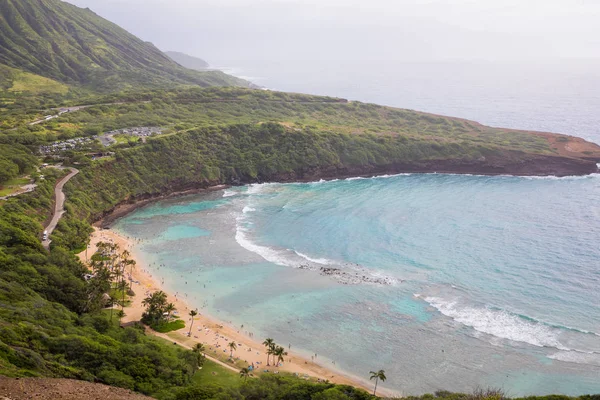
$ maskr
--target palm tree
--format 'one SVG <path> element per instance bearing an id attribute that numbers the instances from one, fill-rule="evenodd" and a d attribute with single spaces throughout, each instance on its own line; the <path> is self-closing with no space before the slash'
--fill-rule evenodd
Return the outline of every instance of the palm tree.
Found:
<path id="1" fill-rule="evenodd" d="M 133 273 L 133 269 L 136 264 L 136 261 L 131 259 L 126 259 L 124 262 L 124 271 L 127 266 L 130 266 L 129 288 L 130 291 L 132 291 Z"/>
<path id="2" fill-rule="evenodd" d="M 269 348 L 267 351 L 268 356 L 272 356 L 272 361 L 275 365 L 275 351 L 276 345 L 274 342 Z M 269 365 L 268 363 L 267 365 Z"/>
<path id="3" fill-rule="evenodd" d="M 157 324 L 162 320 L 163 316 L 164 310 L 167 304 L 167 296 L 163 291 L 158 291 L 153 293 L 142 301 L 142 303 L 146 308 L 146 310 L 142 317 L 144 322 L 150 325 Z"/>
<path id="4" fill-rule="evenodd" d="M 235 342 L 233 341 L 231 341 L 228 345 L 229 348 L 231 349 L 230 358 L 233 358 L 233 351 L 237 349 L 237 346 Z"/>
<path id="5" fill-rule="evenodd" d="M 273 351 L 274 358 L 276 355 L 278 363 L 284 361 L 284 356 L 288 355 L 288 354 L 283 347 L 279 346 L 277 346 Z"/>
<path id="6" fill-rule="evenodd" d="M 203 353 L 205 350 L 205 348 L 203 344 L 201 343 L 197 343 L 192 347 L 192 351 L 196 353 Z"/>
<path id="7" fill-rule="evenodd" d="M 191 322 L 190 329 L 188 335 L 189 336 L 191 336 L 191 331 L 193 326 L 194 318 L 198 313 L 196 310 L 191 310 L 189 314 L 191 317 Z"/>
<path id="8" fill-rule="evenodd" d="M 272 338 L 268 338 L 262 343 L 267 349 L 267 366 L 269 366 L 269 355 L 271 354 L 270 351 L 272 347 L 275 343 L 273 339 Z"/>
<path id="9" fill-rule="evenodd" d="M 165 307 L 164 312 L 168 313 L 167 314 L 167 319 L 170 320 L 172 315 L 172 314 L 176 309 L 175 305 L 172 303 L 168 303 Z"/>
<path id="10" fill-rule="evenodd" d="M 204 345 L 200 343 L 196 343 L 192 348 L 192 352 L 197 355 L 197 361 L 198 367 L 202 366 L 204 362 L 204 354 L 203 354 L 205 350 Z"/>
<path id="11" fill-rule="evenodd" d="M 371 377 L 370 375 L 370 380 L 374 379 L 375 378 L 376 379 L 374 391 L 373 395 L 375 396 L 377 385 L 378 381 L 380 380 L 383 382 L 387 379 L 384 370 L 380 370 L 376 372 L 372 371 L 370 371 Z"/>
<path id="12" fill-rule="evenodd" d="M 250 374 L 250 372 L 249 368 L 245 367 L 240 370 L 240 377 L 245 379 L 243 380 L 246 381 L 246 380 Z"/>

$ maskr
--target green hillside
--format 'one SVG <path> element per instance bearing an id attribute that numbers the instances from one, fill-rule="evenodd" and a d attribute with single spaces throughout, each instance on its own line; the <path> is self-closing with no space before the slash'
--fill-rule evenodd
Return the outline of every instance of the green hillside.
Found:
<path id="1" fill-rule="evenodd" d="M 0 91 L 7 91 L 16 95 L 31 94 L 37 95 L 42 94 L 57 94 L 64 95 L 70 90 L 68 86 L 55 80 L 31 73 L 5 66 L 0 65 Z"/>
<path id="2" fill-rule="evenodd" d="M 138 38 L 116 25 L 100 17 L 88 9 L 82 9 L 59 0 L 2 0 L 0 11 L 0 64 L 52 79 L 60 82 L 103 91 L 120 90 L 136 87 L 164 87 L 176 85 L 221 86 L 241 85 L 246 87 L 250 83 L 217 71 L 192 71 L 180 66 L 153 45 Z"/>

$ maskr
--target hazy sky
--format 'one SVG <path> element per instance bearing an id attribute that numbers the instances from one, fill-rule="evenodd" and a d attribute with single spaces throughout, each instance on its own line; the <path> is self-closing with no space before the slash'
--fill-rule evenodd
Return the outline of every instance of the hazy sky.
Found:
<path id="1" fill-rule="evenodd" d="M 268 59 L 309 61 L 322 59 L 341 60 L 351 62 L 366 58 L 378 60 L 417 60 L 478 59 L 498 60 L 578 58 L 600 58 L 600 1 L 594 0 L 285 0 L 68 0 L 73 4 L 90 9 L 164 50 L 178 50 L 204 58 L 213 64 L 231 64 L 236 62 Z"/>

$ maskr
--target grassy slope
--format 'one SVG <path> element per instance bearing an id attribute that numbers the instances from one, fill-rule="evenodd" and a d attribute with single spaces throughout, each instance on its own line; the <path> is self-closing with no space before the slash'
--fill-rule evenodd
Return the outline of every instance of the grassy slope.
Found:
<path id="1" fill-rule="evenodd" d="M 489 127 L 467 120 L 429 114 L 415 111 L 355 102 L 345 102 L 333 98 L 238 88 L 212 88 L 203 90 L 194 89 L 153 92 L 130 97 L 140 102 L 92 108 L 68 115 L 45 125 L 51 133 L 60 122 L 76 124 L 80 126 L 95 126 L 102 131 L 138 125 L 154 125 L 172 127 L 176 130 L 243 123 L 279 122 L 292 128 L 311 127 L 315 129 L 348 134 L 374 134 L 380 136 L 397 136 L 428 141 L 442 145 L 452 143 L 459 145 L 475 145 L 547 155 L 558 154 L 545 137 L 530 132 Z M 574 139 L 558 135 L 564 144 Z M 600 156 L 600 148 L 590 146 L 597 151 L 595 156 Z M 151 100 L 151 103 L 142 103 L 141 100 Z"/>
<path id="2" fill-rule="evenodd" d="M 30 95 L 37 95 L 46 93 L 63 95 L 67 93 L 70 88 L 66 85 L 51 79 L 5 66 L 0 65 L 0 90 L 15 94 L 19 94 L 24 93 Z"/>
<path id="3" fill-rule="evenodd" d="M 210 86 L 215 85 L 248 85 L 245 81 L 217 72 L 201 72 L 189 70 L 180 66 L 151 44 L 143 41 L 116 25 L 100 17 L 88 9 L 82 9 L 59 0 L 3 0 L 0 10 L 0 63 L 15 68 L 70 84 L 82 84 L 97 90 L 122 90 L 130 87 L 186 85 Z"/>

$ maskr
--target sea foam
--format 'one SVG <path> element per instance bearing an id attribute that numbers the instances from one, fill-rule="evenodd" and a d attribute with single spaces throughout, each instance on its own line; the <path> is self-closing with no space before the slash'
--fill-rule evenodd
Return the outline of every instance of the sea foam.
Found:
<path id="1" fill-rule="evenodd" d="M 584 364 L 600 366 L 600 354 L 591 352 L 569 351 L 560 351 L 555 353 L 548 356 L 548 358 L 560 361 L 580 364 Z"/>
<path id="2" fill-rule="evenodd" d="M 329 260 L 325 258 L 314 258 L 310 257 L 307 255 L 297 251 L 294 251 L 297 255 L 307 260 L 308 261 L 318 264 L 325 265 L 330 265 L 335 264 L 335 262 L 331 260 Z"/>
<path id="3" fill-rule="evenodd" d="M 249 218 L 251 213 L 257 210 L 249 205 L 245 205 L 242 210 L 236 217 L 236 230 L 235 239 L 239 245 L 247 250 L 256 254 L 269 262 L 282 266 L 315 271 L 320 273 L 321 275 L 328 276 L 343 284 L 359 284 L 363 283 L 385 285 L 393 285 L 398 284 L 399 280 L 380 271 L 370 269 L 357 265 L 345 263 L 339 263 L 335 261 L 324 258 L 319 258 L 311 257 L 303 253 L 290 249 L 278 249 L 256 243 L 250 238 L 250 231 L 248 227 L 253 224 Z"/>
<path id="4" fill-rule="evenodd" d="M 521 342 L 540 347 L 552 347 L 561 350 L 572 350 L 561 344 L 558 338 L 560 331 L 533 319 L 526 319 L 512 313 L 506 311 L 468 306 L 460 306 L 457 301 L 449 301 L 436 297 L 427 297 L 423 299 L 443 314 L 464 325 L 471 327 L 477 331 L 497 337 L 517 342 Z"/>

